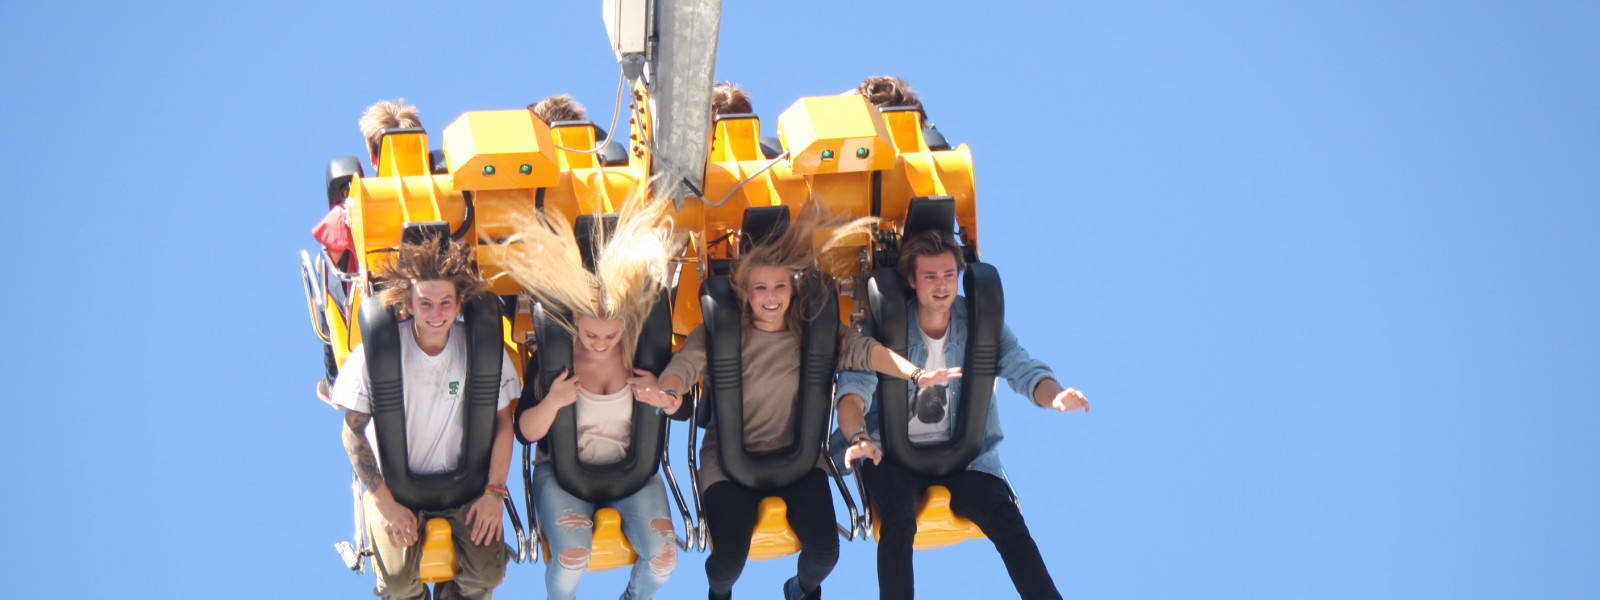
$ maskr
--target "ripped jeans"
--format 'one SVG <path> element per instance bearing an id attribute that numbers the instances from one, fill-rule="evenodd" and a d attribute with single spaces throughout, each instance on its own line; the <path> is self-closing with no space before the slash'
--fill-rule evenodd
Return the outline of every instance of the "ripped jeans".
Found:
<path id="1" fill-rule="evenodd" d="M 533 488 L 541 531 L 548 541 L 552 556 L 545 575 L 547 597 L 553 600 L 575 599 L 578 585 L 589 564 L 594 512 L 597 508 L 608 506 L 617 510 L 621 518 L 624 535 L 640 556 L 633 566 L 627 590 L 622 597 L 626 600 L 649 600 L 666 583 L 676 566 L 677 552 L 672 517 L 662 482 L 655 479 L 633 495 L 598 505 L 574 496 L 561 487 L 550 463 L 536 464 L 533 476 Z"/>

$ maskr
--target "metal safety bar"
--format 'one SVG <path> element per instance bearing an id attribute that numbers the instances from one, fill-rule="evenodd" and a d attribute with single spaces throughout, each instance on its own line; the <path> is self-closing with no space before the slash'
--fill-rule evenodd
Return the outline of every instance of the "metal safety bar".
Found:
<path id="1" fill-rule="evenodd" d="M 535 504 L 532 480 L 532 459 L 534 452 L 532 444 L 522 444 L 523 449 L 522 472 L 523 477 L 525 506 L 529 516 L 526 536 L 527 544 L 521 562 L 538 563 L 539 554 L 536 548 L 541 545 L 541 538 Z"/>
<path id="2" fill-rule="evenodd" d="M 836 426 L 835 422 L 837 411 L 838 398 L 836 396 L 831 403 L 829 414 L 829 422 L 823 440 L 823 451 L 827 458 L 825 463 L 829 474 L 833 479 L 841 497 L 844 501 L 849 513 L 849 527 L 835 523 L 839 531 L 848 540 L 853 541 L 864 535 L 861 514 L 842 477 L 841 472 L 832 452 L 832 433 Z"/>
<path id="3" fill-rule="evenodd" d="M 668 488 L 671 492 L 683 521 L 685 534 L 678 539 L 677 543 L 680 548 L 686 550 L 692 550 L 697 547 L 699 539 L 699 528 L 690 513 L 685 499 L 679 487 L 670 459 L 670 438 L 671 422 L 669 418 L 664 425 L 664 431 L 661 443 L 664 450 L 661 455 L 661 472 Z M 688 426 L 694 427 L 692 420 Z"/>

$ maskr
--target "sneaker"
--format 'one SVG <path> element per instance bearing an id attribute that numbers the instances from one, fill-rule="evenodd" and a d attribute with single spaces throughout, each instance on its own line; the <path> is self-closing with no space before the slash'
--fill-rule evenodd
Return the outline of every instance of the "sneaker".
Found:
<path id="1" fill-rule="evenodd" d="M 801 586 L 797 576 L 791 578 L 784 583 L 783 591 L 785 600 L 820 600 L 821 596 L 821 590 L 820 585 L 809 594 L 802 592 Z"/>

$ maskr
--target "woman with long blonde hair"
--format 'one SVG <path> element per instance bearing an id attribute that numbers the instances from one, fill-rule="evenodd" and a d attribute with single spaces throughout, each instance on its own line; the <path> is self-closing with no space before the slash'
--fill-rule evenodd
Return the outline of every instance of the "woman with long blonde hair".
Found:
<path id="1" fill-rule="evenodd" d="M 586 465 L 608 465 L 645 448 L 634 448 L 634 402 L 644 402 L 669 412 L 679 407 L 676 398 L 648 397 L 634 393 L 648 372 L 633 367 L 633 354 L 644 322 L 666 285 L 669 260 L 674 248 L 665 203 L 633 199 L 620 212 L 614 233 L 596 223 L 592 249 L 594 269 L 586 268 L 580 243 L 561 215 L 529 217 L 506 245 L 508 273 L 525 291 L 541 301 L 573 338 L 570 370 L 544 383 L 541 398 L 527 392 L 517 420 L 518 433 L 527 441 L 547 440 L 560 409 L 575 406 L 577 460 Z M 664 585 L 677 565 L 676 537 L 664 488 L 654 477 L 630 495 L 598 502 L 574 494 L 562 486 L 546 445 L 542 443 L 531 486 L 552 556 L 545 575 L 548 598 L 572 599 L 589 562 L 596 509 L 606 505 L 619 511 L 625 536 L 639 554 L 623 599 L 649 599 Z"/>

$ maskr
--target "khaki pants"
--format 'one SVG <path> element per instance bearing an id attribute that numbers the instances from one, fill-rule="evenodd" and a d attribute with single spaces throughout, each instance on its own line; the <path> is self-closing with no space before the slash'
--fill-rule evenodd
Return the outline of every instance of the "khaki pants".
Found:
<path id="1" fill-rule="evenodd" d="M 471 503 L 445 511 L 416 511 L 419 527 L 424 527 L 428 518 L 443 517 L 450 523 L 456 552 L 458 572 L 453 580 L 462 598 L 468 600 L 490 600 L 493 589 L 502 582 L 508 558 L 504 542 L 498 539 L 485 546 L 475 545 L 471 539 L 471 530 L 465 522 Z M 426 588 L 419 576 L 423 532 L 419 531 L 419 542 L 406 548 L 393 545 L 379 523 L 380 515 L 370 494 L 365 494 L 365 507 L 369 534 L 375 553 L 373 564 L 377 580 L 374 595 L 391 600 L 420 600 L 428 597 Z"/>

